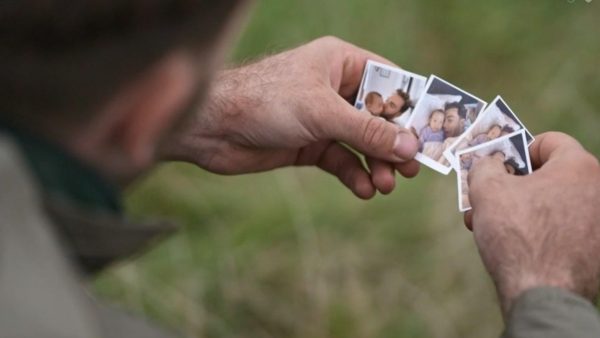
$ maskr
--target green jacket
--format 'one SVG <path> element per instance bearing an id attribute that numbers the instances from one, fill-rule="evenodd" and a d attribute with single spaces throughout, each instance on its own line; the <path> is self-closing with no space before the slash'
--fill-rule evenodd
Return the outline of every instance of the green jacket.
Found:
<path id="1" fill-rule="evenodd" d="M 134 338 L 164 338 L 175 336 L 136 316 L 99 302 L 86 292 L 88 277 L 111 262 L 137 252 L 146 242 L 173 230 L 172 226 L 164 224 L 134 224 L 106 212 L 77 207 L 58 198 L 47 198 L 38 188 L 24 157 L 12 140 L 0 135 L 0 337 L 73 338 L 121 337 Z M 600 318 L 590 302 L 574 294 L 556 288 L 541 288 L 527 291 L 517 300 L 509 317 L 503 337 L 509 338 L 600 337 Z"/>
<path id="2" fill-rule="evenodd" d="M 557 338 L 561 337 L 594 338 L 600 337 L 600 318 L 596 308 L 587 300 L 575 294 L 559 288 L 543 287 L 527 291 L 515 302 L 507 320 L 507 326 L 502 336 L 504 338 Z"/>
<path id="3" fill-rule="evenodd" d="M 48 199 L 40 192 L 24 157 L 12 140 L 0 135 L 0 338 L 97 338 L 101 337 L 154 338 L 167 338 L 175 335 L 127 312 L 100 302 L 93 298 L 88 291 L 88 280 L 92 274 L 113 261 L 138 251 L 146 242 L 174 229 L 170 226 L 159 224 L 133 224 L 108 213 L 79 209 L 57 198 Z"/>

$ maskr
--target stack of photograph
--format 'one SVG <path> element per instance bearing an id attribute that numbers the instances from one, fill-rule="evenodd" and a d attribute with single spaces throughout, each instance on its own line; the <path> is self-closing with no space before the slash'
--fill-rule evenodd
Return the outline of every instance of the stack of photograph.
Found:
<path id="1" fill-rule="evenodd" d="M 472 167 L 484 157 L 492 157 L 503 163 L 507 173 L 515 175 L 526 175 L 532 172 L 528 149 L 534 138 L 504 100 L 498 95 L 491 104 L 432 74 L 429 78 L 381 63 L 369 60 L 366 65 L 355 105 L 359 110 L 411 130 L 418 139 L 419 150 L 415 158 L 423 164 L 442 174 L 447 175 L 453 170 L 457 173 L 458 203 L 460 211 L 466 211 L 471 209 L 468 196 L 468 174 Z"/>

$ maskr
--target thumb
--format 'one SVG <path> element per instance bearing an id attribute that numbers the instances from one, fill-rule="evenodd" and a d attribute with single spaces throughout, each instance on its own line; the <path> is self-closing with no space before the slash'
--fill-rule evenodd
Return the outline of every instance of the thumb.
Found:
<path id="1" fill-rule="evenodd" d="M 474 163 L 468 175 L 469 199 L 473 208 L 475 209 L 478 201 L 483 197 L 489 195 L 489 192 L 495 190 L 497 185 L 501 185 L 505 178 L 509 176 L 504 166 L 504 161 L 502 157 L 495 156 L 491 156 L 485 157 Z"/>
<path id="2" fill-rule="evenodd" d="M 415 136 L 408 130 L 400 127 L 379 117 L 372 116 L 371 114 L 357 110 L 340 97 L 336 95 L 335 109 L 333 109 L 335 121 L 323 127 L 327 137 L 334 138 L 347 144 L 365 155 L 387 161 L 392 162 L 404 162 L 413 159 L 418 149 L 418 142 Z"/>

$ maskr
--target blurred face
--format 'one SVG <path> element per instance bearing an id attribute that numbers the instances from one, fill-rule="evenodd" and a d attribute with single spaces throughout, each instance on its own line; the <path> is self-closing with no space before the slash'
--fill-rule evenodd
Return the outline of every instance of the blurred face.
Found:
<path id="1" fill-rule="evenodd" d="M 172 92 L 170 98 L 174 103 L 170 105 L 163 105 L 167 109 L 172 106 L 173 108 L 159 115 L 166 116 L 163 120 L 148 118 L 141 122 L 136 124 L 137 131 L 136 135 L 151 135 L 146 139 L 138 143 L 146 145 L 139 149 L 154 149 L 152 156 L 138 157 L 143 160 L 136 160 L 135 166 L 125 167 L 121 158 L 117 158 L 117 170 L 109 170 L 116 176 L 123 177 L 122 181 L 129 181 L 158 161 L 157 150 L 167 144 L 174 133 L 178 133 L 181 126 L 188 121 L 189 117 L 196 114 L 210 87 L 210 83 L 216 70 L 221 67 L 234 40 L 241 30 L 246 18 L 249 14 L 254 1 L 247 1 L 241 0 L 235 9 L 222 19 L 227 22 L 215 36 L 213 41 L 200 50 L 181 52 L 183 61 L 173 72 L 178 74 L 182 73 L 186 76 L 178 76 L 174 83 Z M 156 133 L 144 132 L 144 130 L 156 131 Z M 159 102 L 172 102 L 165 99 Z M 177 72 L 182 67 L 185 71 Z M 110 162 L 104 159 L 103 163 Z"/>
<path id="2" fill-rule="evenodd" d="M 460 118 L 458 112 L 458 108 L 450 108 L 445 111 L 445 119 L 443 123 L 443 127 L 444 131 L 446 137 L 457 137 L 462 133 L 464 125 L 464 119 Z"/>
<path id="3" fill-rule="evenodd" d="M 399 114 L 401 109 L 405 104 L 405 100 L 400 96 L 396 94 L 395 94 L 391 96 L 386 100 L 385 105 L 384 111 L 386 116 L 395 116 Z"/>
<path id="4" fill-rule="evenodd" d="M 440 112 L 436 112 L 431 115 L 429 125 L 432 131 L 437 132 L 441 130 L 443 126 L 445 117 L 444 113 Z"/>
<path id="5" fill-rule="evenodd" d="M 490 139 L 494 139 L 499 137 L 501 133 L 501 128 L 497 126 L 494 126 L 488 131 L 487 135 Z"/>
<path id="6" fill-rule="evenodd" d="M 382 97 L 378 95 L 373 95 L 370 99 L 368 103 L 366 103 L 366 107 L 368 111 L 372 114 L 377 116 L 381 115 L 384 110 L 384 103 Z"/>

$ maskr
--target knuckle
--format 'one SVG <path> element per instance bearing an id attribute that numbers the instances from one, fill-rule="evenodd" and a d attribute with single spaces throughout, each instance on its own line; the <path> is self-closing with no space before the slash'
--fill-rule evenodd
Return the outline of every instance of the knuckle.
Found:
<path id="1" fill-rule="evenodd" d="M 335 36 L 331 35 L 327 35 L 315 40 L 326 44 L 338 44 L 343 43 L 343 40 Z"/>
<path id="2" fill-rule="evenodd" d="M 362 140 L 363 145 L 369 149 L 373 149 L 377 147 L 383 137 L 385 129 L 385 125 L 382 121 L 375 117 L 370 117 L 365 120 L 363 127 Z"/>
<path id="3" fill-rule="evenodd" d="M 572 137 L 567 134 L 562 132 L 556 131 L 551 131 L 541 134 L 544 136 L 550 138 L 554 138 L 561 139 L 566 138 L 570 138 Z"/>
<path id="4" fill-rule="evenodd" d="M 591 153 L 585 152 L 581 157 L 581 161 L 582 165 L 583 165 L 590 168 L 590 169 L 598 171 L 600 168 L 600 163 L 597 158 L 593 155 Z"/>

